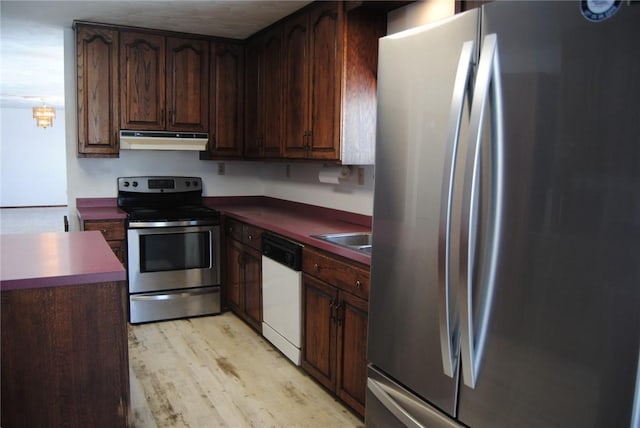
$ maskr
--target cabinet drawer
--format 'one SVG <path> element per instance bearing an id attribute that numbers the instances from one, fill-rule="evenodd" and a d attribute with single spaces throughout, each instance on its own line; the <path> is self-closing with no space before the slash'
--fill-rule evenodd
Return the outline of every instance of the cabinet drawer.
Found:
<path id="1" fill-rule="evenodd" d="M 246 244 L 255 249 L 261 251 L 261 242 L 263 229 L 256 227 L 252 225 L 245 224 L 243 230 L 243 237 L 242 241 Z"/>
<path id="2" fill-rule="evenodd" d="M 240 222 L 233 219 L 227 217 L 225 220 L 225 231 L 226 237 L 228 237 L 236 240 L 242 242 L 243 232 L 243 224 Z"/>
<path id="3" fill-rule="evenodd" d="M 84 223 L 84 230 L 87 231 L 96 230 L 101 231 L 104 236 L 106 240 L 110 241 L 125 240 L 125 229 L 123 220 L 106 220 L 102 221 L 86 220 Z"/>
<path id="4" fill-rule="evenodd" d="M 303 254 L 303 271 L 308 274 L 320 279 L 343 290 L 368 300 L 369 296 L 370 280 L 370 275 L 368 270 L 358 266 L 353 262 L 346 259 L 316 250 L 309 247 L 304 247 Z"/>

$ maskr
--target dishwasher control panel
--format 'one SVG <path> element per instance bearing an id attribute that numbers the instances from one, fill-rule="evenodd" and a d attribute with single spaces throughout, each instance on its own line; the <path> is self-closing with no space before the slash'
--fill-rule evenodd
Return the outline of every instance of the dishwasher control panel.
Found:
<path id="1" fill-rule="evenodd" d="M 294 270 L 298 271 L 302 271 L 302 245 L 298 243 L 269 232 L 264 232 L 262 235 L 262 255 Z"/>

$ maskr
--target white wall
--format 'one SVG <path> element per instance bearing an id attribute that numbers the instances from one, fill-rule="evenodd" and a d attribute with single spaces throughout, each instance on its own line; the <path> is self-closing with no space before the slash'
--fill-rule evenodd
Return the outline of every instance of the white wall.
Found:
<path id="1" fill-rule="evenodd" d="M 263 165 L 262 181 L 264 185 L 264 194 L 271 197 L 327 207 L 371 216 L 373 209 L 373 198 L 374 166 L 364 166 L 365 178 L 363 186 L 358 184 L 356 167 L 353 167 L 353 176 L 347 181 L 342 181 L 338 184 L 327 184 L 318 182 L 318 175 L 322 164 L 290 163 L 290 177 L 286 177 L 286 164 L 281 163 Z"/>
<path id="2" fill-rule="evenodd" d="M 1 161 L 0 180 L 0 207 L 67 205 L 67 185 L 65 167 L 65 109 L 57 108 L 53 126 L 45 129 L 36 127 L 32 114 L 31 106 L 20 107 L 10 107 L 4 106 L 0 109 L 1 123 L 0 157 Z"/>

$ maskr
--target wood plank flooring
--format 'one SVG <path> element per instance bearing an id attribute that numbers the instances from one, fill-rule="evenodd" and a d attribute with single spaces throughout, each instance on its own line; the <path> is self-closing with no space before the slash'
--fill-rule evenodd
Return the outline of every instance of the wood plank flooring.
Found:
<path id="1" fill-rule="evenodd" d="M 267 341 L 253 331 L 232 313 L 227 312 L 222 315 L 129 326 L 129 349 L 131 396 L 130 423 L 134 428 L 165 427 L 363 427 L 363 422 L 288 360 Z"/>

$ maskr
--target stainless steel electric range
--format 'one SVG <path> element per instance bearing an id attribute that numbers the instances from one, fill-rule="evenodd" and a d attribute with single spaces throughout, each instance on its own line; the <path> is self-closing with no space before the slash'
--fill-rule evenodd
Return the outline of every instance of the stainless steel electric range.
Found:
<path id="1" fill-rule="evenodd" d="M 138 323 L 220 313 L 220 214 L 215 210 L 204 206 L 202 202 L 202 179 L 197 177 L 155 176 L 118 177 L 118 207 L 127 212 L 128 290 L 130 323 Z"/>

